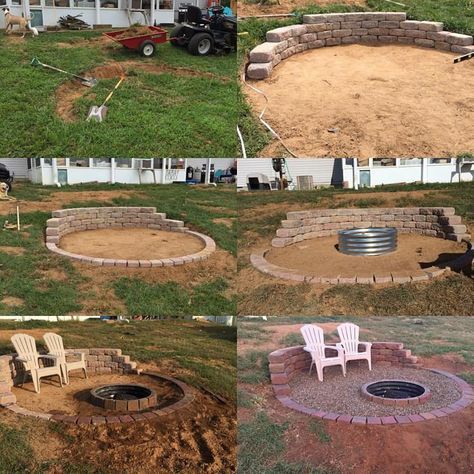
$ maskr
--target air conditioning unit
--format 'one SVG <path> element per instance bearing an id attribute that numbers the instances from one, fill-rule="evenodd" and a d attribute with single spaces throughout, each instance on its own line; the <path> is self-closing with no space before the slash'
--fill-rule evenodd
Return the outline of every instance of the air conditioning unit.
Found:
<path id="1" fill-rule="evenodd" d="M 313 179 L 313 175 L 308 175 L 306 176 L 297 176 L 297 189 L 301 191 L 306 190 L 310 190 L 314 189 Z"/>
<path id="2" fill-rule="evenodd" d="M 139 167 L 140 169 L 149 170 L 153 170 L 154 168 L 154 160 L 152 159 L 140 159 L 139 163 Z"/>

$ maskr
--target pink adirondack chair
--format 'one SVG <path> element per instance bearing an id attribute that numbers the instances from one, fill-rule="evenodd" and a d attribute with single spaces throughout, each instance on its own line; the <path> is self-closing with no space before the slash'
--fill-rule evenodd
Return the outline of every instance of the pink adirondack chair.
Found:
<path id="1" fill-rule="evenodd" d="M 371 347 L 372 343 L 359 341 L 359 326 L 351 323 L 343 323 L 337 327 L 338 334 L 341 342 L 336 344 L 339 347 L 343 348 L 344 350 L 345 363 L 352 360 L 367 360 L 369 369 L 371 372 Z M 360 346 L 364 346 L 364 350 L 360 351 Z"/>
<path id="2" fill-rule="evenodd" d="M 310 353 L 312 358 L 309 374 L 311 374 L 312 368 L 315 364 L 317 372 L 319 382 L 323 382 L 323 371 L 324 367 L 331 366 L 340 365 L 342 368 L 343 375 L 346 376 L 346 371 L 344 355 L 344 351 L 341 347 L 326 345 L 324 342 L 324 334 L 322 328 L 316 325 L 305 325 L 300 329 L 306 345 L 303 349 Z M 333 351 L 337 352 L 337 355 L 327 355 L 327 353 Z"/>

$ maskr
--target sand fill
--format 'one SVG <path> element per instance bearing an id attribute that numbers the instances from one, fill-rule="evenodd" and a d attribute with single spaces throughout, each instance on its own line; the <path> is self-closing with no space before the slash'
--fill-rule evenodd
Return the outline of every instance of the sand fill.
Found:
<path id="1" fill-rule="evenodd" d="M 274 70 L 270 78 L 263 81 L 250 81 L 267 95 L 269 102 L 265 118 L 280 135 L 291 150 L 301 157 L 355 157 L 363 159 L 375 156 L 384 157 L 450 157 L 474 148 L 474 89 L 472 85 L 474 61 L 453 64 L 454 54 L 430 49 L 396 45 L 351 45 L 342 47 L 323 48 L 298 54 L 281 62 Z M 263 96 L 245 88 L 256 114 L 264 108 Z M 275 140 L 260 152 L 260 156 L 273 156 L 279 145 Z"/>
<path id="2" fill-rule="evenodd" d="M 204 248 L 204 243 L 199 239 L 189 234 L 177 232 L 163 231 L 145 228 L 112 228 L 70 233 L 60 239 L 60 247 L 69 252 L 92 257 L 116 259 L 131 259 L 144 260 L 159 259 L 183 256 L 199 252 Z"/>
<path id="3" fill-rule="evenodd" d="M 351 277 L 357 274 L 385 274 L 391 272 L 416 272 L 423 268 L 439 265 L 443 262 L 449 261 L 465 252 L 464 245 L 452 241 L 430 237 L 415 235 L 398 234 L 398 249 L 388 254 L 379 256 L 351 256 L 340 253 L 336 247 L 338 240 L 337 236 L 318 238 L 309 240 L 283 248 L 272 248 L 266 255 L 266 259 L 271 263 L 286 268 L 300 270 L 306 274 L 323 275 L 329 277 Z"/>
<path id="4" fill-rule="evenodd" d="M 110 384 L 139 384 L 147 386 L 156 392 L 158 401 L 157 408 L 163 408 L 180 400 L 183 396 L 181 390 L 173 384 L 164 380 L 144 375 L 126 375 L 112 374 L 91 376 L 87 379 L 83 378 L 82 371 L 75 371 L 70 373 L 70 384 L 60 387 L 56 376 L 41 379 L 41 390 L 40 394 L 35 393 L 32 382 L 28 382 L 22 387 L 13 387 L 13 392 L 16 396 L 18 405 L 34 411 L 47 413 L 90 416 L 97 415 L 118 414 L 115 412 L 98 407 L 89 402 L 89 394 L 90 390 L 101 385 Z"/>

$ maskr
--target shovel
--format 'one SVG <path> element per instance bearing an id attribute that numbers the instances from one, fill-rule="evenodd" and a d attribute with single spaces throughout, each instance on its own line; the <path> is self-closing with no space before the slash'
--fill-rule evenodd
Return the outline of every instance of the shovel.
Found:
<path id="1" fill-rule="evenodd" d="M 30 64 L 33 66 L 40 66 L 44 68 L 53 70 L 64 74 L 69 75 L 79 80 L 84 86 L 89 87 L 94 87 L 98 83 L 97 79 L 93 78 L 88 78 L 77 75 L 63 70 L 47 64 L 40 62 L 38 58 L 34 57 Z"/>
<path id="2" fill-rule="evenodd" d="M 111 92 L 110 92 L 104 101 L 101 106 L 92 106 L 89 111 L 88 117 L 87 117 L 86 121 L 94 120 L 98 122 L 102 122 L 105 118 L 108 109 L 106 106 L 106 104 L 110 99 L 115 91 L 125 79 L 125 76 L 122 76 Z"/>

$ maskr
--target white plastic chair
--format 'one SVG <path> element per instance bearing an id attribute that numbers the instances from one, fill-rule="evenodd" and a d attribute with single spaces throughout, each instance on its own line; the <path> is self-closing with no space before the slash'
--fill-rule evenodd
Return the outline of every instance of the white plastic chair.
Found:
<path id="1" fill-rule="evenodd" d="M 346 365 L 348 361 L 355 360 L 367 360 L 370 372 L 371 370 L 371 349 L 372 343 L 359 341 L 359 326 L 351 323 L 343 323 L 337 327 L 338 334 L 341 342 L 335 345 L 344 349 L 344 354 Z M 365 347 L 364 351 L 360 352 L 359 347 L 361 344 Z"/>
<path id="2" fill-rule="evenodd" d="M 346 375 L 346 371 L 344 355 L 344 351 L 341 347 L 326 345 L 324 342 L 324 337 L 323 330 L 319 327 L 315 325 L 305 325 L 300 329 L 306 344 L 304 350 L 310 353 L 312 358 L 309 374 L 311 374 L 312 368 L 315 364 L 319 381 L 323 382 L 323 368 L 329 366 L 341 365 L 344 378 Z M 326 356 L 326 350 L 338 351 L 336 356 Z"/>
<path id="3" fill-rule="evenodd" d="M 69 352 L 66 354 L 63 343 L 62 337 L 54 333 L 46 333 L 43 337 L 44 340 L 48 349 L 48 354 L 53 355 L 58 358 L 64 380 L 67 385 L 69 384 L 69 371 L 73 370 L 82 369 L 85 377 L 87 379 L 86 365 L 85 354 L 81 352 Z M 79 356 L 81 359 L 74 361 L 67 361 L 67 355 Z"/>
<path id="4" fill-rule="evenodd" d="M 62 381 L 61 370 L 57 356 L 51 355 L 40 355 L 37 351 L 34 337 L 25 334 L 16 334 L 10 338 L 18 355 L 15 359 L 23 364 L 24 373 L 22 381 L 23 385 L 29 372 L 32 378 L 33 384 L 36 392 L 40 394 L 40 378 L 56 375 L 58 376 L 61 387 L 62 387 Z M 39 363 L 39 359 L 46 359 L 54 362 L 54 365 L 41 367 Z"/>

